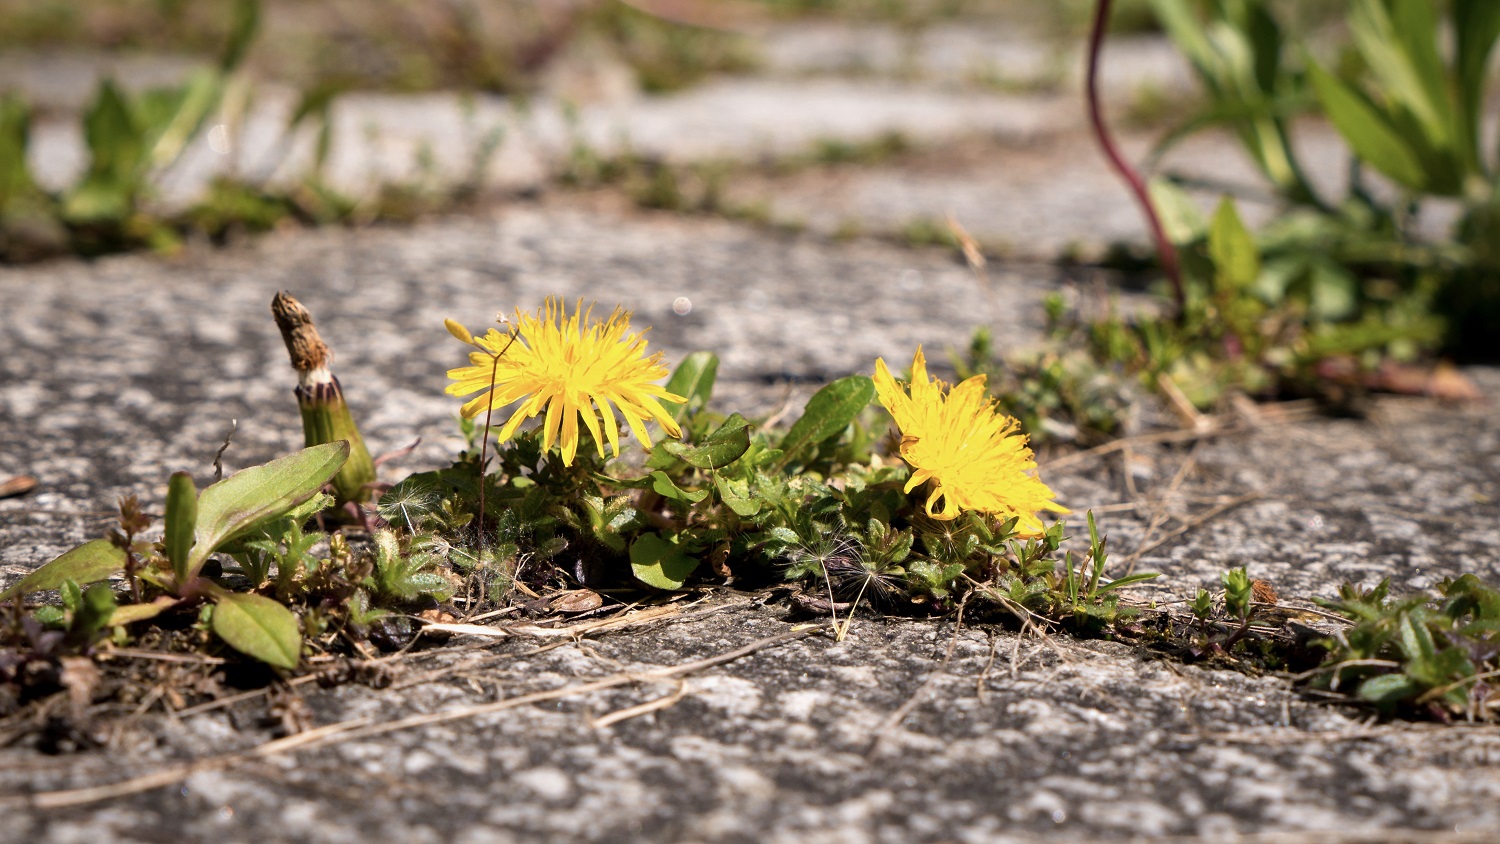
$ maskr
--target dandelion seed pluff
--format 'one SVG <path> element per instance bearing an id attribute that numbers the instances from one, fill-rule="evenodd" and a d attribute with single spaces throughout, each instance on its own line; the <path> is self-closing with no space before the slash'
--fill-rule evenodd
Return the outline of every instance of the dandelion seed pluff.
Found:
<path id="1" fill-rule="evenodd" d="M 483 336 L 473 337 L 466 328 L 451 320 L 444 322 L 455 337 L 477 348 L 469 354 L 470 366 L 449 370 L 446 392 L 457 397 L 482 392 L 464 404 L 460 412 L 466 419 L 525 398 L 500 429 L 497 439 L 502 443 L 512 438 L 522 422 L 546 410 L 543 426 L 543 445 L 546 450 L 558 443 L 565 465 L 572 465 L 579 445 L 579 418 L 592 436 L 602 458 L 606 441 L 616 457 L 619 453 L 619 426 L 614 413 L 616 408 L 645 447 L 650 445 L 644 422 L 653 418 L 669 436 L 681 437 L 681 429 L 660 401 L 681 403 L 687 400 L 653 383 L 669 374 L 658 352 L 647 357 L 645 332 L 630 332 L 630 314 L 617 307 L 606 320 L 592 320 L 592 307 L 584 313 L 581 300 L 570 317 L 563 303 L 549 298 L 539 315 L 518 310 L 509 334 L 492 328 Z"/>
<path id="2" fill-rule="evenodd" d="M 1017 517 L 1017 532 L 1030 537 L 1044 532 L 1039 511 L 1070 512 L 1053 501 L 1054 493 L 1035 476 L 1036 463 L 1017 420 L 996 411 L 993 401 L 985 395 L 985 375 L 975 375 L 947 391 L 945 383 L 928 378 L 924 356 L 920 346 L 914 357 L 909 391 L 896 381 L 883 360 L 877 360 L 874 381 L 880 401 L 893 416 L 902 434 L 900 455 L 914 470 L 905 488 L 907 493 L 929 481 L 932 485 L 925 505 L 928 516 L 949 521 L 968 509 L 1008 518 Z"/>

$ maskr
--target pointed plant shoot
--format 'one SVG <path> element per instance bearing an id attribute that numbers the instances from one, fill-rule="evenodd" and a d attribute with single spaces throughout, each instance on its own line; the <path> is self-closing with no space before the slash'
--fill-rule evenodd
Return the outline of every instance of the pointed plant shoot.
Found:
<path id="1" fill-rule="evenodd" d="M 190 473 L 180 471 L 173 474 L 169 481 L 166 501 L 165 524 L 165 551 L 179 586 L 190 580 L 189 562 L 194 540 L 198 506 L 198 493 Z"/>

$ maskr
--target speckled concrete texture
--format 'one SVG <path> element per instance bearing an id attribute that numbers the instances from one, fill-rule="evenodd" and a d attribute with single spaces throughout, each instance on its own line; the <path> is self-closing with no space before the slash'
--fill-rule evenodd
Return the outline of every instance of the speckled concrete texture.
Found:
<path id="1" fill-rule="evenodd" d="M 1500 829 L 1500 733 L 1488 728 L 1366 723 L 1367 714 L 1303 699 L 1280 677 L 1250 677 L 1157 661 L 1120 644 L 1028 639 L 985 626 L 862 617 L 842 644 L 820 635 L 784 642 L 679 678 L 619 687 L 202 770 L 164 789 L 48 812 L 11 802 L 0 840 L 813 841 L 1006 841 L 1284 833 L 1302 840 L 1481 840 Z M 425 439 L 389 476 L 442 464 L 457 446 L 442 374 L 463 352 L 440 327 L 446 315 L 479 327 L 498 310 L 535 306 L 548 294 L 623 302 L 672 360 L 701 347 L 723 356 L 721 407 L 766 412 L 806 397 L 820 381 L 871 368 L 876 355 L 901 361 L 921 342 L 935 361 L 983 322 L 1011 347 L 1038 336 L 1040 295 L 1060 282 L 1054 268 L 997 268 L 986 291 L 950 254 L 769 235 L 720 222 L 618 212 L 547 202 L 393 230 L 283 232 L 228 251 L 57 263 L 0 271 L 0 475 L 34 473 L 42 484 L 30 497 L 0 501 L 0 561 L 6 581 L 105 528 L 116 497 L 133 491 L 157 507 L 168 472 L 188 468 L 203 482 L 231 419 L 240 420 L 226 468 L 254 464 L 300 444 L 290 372 L 267 308 L 273 292 L 289 288 L 310 307 L 337 354 L 335 366 L 377 452 Z M 1500 427 L 1489 405 L 1449 406 L 1423 399 L 1385 399 L 1363 420 L 1303 418 L 1187 444 L 1149 446 L 1043 468 L 1064 504 L 1098 509 L 1119 563 L 1167 573 L 1158 598 L 1185 597 L 1237 564 L 1297 599 L 1389 575 L 1404 590 L 1468 570 L 1500 580 Z M 398 663 L 391 688 L 298 686 L 316 726 L 362 717 L 382 723 L 709 657 L 792 629 L 781 608 L 727 592 L 654 623 L 537 651 L 555 639 L 467 640 Z M 183 718 L 146 714 L 121 730 L 111 752 L 45 758 L 24 743 L 0 750 L 0 794 L 15 795 L 106 783 L 253 746 L 269 738 L 263 699 Z M 680 700 L 607 727 L 593 726 L 613 712 L 680 693 Z M 1491 403 L 1500 395 L 1500 371 L 1468 370 Z M 1199 522 L 1214 506 L 1243 501 Z"/>

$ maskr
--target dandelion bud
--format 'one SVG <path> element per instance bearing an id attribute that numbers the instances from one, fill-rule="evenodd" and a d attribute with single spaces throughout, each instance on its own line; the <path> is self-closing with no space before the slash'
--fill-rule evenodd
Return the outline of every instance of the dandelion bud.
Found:
<path id="1" fill-rule="evenodd" d="M 473 344 L 473 336 L 465 326 L 450 318 L 444 320 L 444 324 L 451 335 L 462 342 L 469 344 Z"/>
<path id="2" fill-rule="evenodd" d="M 304 427 L 305 444 L 309 447 L 342 440 L 349 441 L 350 457 L 332 481 L 339 502 L 363 503 L 369 499 L 376 476 L 373 461 L 344 399 L 340 383 L 327 366 L 332 354 L 318 334 L 309 310 L 283 290 L 272 301 L 272 311 L 282 335 L 299 382 L 295 391 Z"/>

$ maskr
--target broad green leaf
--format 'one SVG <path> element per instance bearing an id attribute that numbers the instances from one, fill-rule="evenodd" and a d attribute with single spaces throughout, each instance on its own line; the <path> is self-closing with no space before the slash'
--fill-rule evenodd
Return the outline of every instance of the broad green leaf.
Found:
<path id="1" fill-rule="evenodd" d="M 1396 703 L 1414 697 L 1422 692 L 1423 688 L 1411 678 L 1402 673 L 1375 676 L 1361 684 L 1357 694 L 1360 699 L 1374 703 Z"/>
<path id="2" fill-rule="evenodd" d="M 1310 308 L 1313 316 L 1327 320 L 1340 320 L 1355 316 L 1358 308 L 1358 280 L 1344 265 L 1321 256 L 1309 263 L 1309 280 Z"/>
<path id="3" fill-rule="evenodd" d="M 631 546 L 630 555 L 632 570 L 637 579 L 646 584 L 664 590 L 680 589 L 699 564 L 699 560 L 687 554 L 677 545 L 654 533 L 642 534 Z"/>
<path id="4" fill-rule="evenodd" d="M 123 220 L 132 211 L 133 195 L 128 183 L 110 174 L 90 174 L 67 194 L 62 205 L 62 214 L 69 222 L 84 223 L 107 221 L 115 222 Z"/>
<path id="5" fill-rule="evenodd" d="M 166 499 L 164 550 L 172 566 L 179 585 L 185 584 L 189 578 L 188 568 L 197 519 L 198 492 L 191 476 L 188 472 L 178 471 L 170 477 Z"/>
<path id="6" fill-rule="evenodd" d="M 698 469 L 717 469 L 731 464 L 740 458 L 750 447 L 749 422 L 738 413 L 734 413 L 722 423 L 720 427 L 706 437 L 703 443 L 697 446 L 669 441 L 661 446 L 669 453 Z"/>
<path id="7" fill-rule="evenodd" d="M 349 445 L 345 440 L 309 448 L 239 472 L 204 489 L 198 499 L 196 543 L 189 557 L 188 576 L 195 576 L 203 563 L 223 542 L 270 519 L 278 518 L 312 497 L 337 474 L 349 454 Z"/>
<path id="8" fill-rule="evenodd" d="M 658 494 L 665 498 L 690 503 L 695 503 L 704 499 L 708 493 L 704 490 L 694 491 L 684 490 L 677 486 L 665 472 L 657 470 L 651 473 L 651 488 Z"/>
<path id="9" fill-rule="evenodd" d="M 84 118 L 85 139 L 91 158 L 89 171 L 91 175 L 108 176 L 119 182 L 132 183 L 145 153 L 142 136 L 124 96 L 112 80 L 106 79 L 100 84 L 96 98 Z"/>
<path id="10" fill-rule="evenodd" d="M 1221 289 L 1243 290 L 1254 284 L 1260 272 L 1260 262 L 1259 253 L 1253 238 L 1244 225 L 1232 200 L 1226 196 L 1221 201 L 1214 214 L 1209 235 L 1209 252 L 1216 269 Z"/>
<path id="11" fill-rule="evenodd" d="M 223 592 L 217 596 L 212 621 L 213 631 L 225 642 L 240 652 L 273 666 L 288 669 L 295 668 L 300 660 L 302 639 L 296 616 L 278 602 L 256 594 Z"/>
<path id="12" fill-rule="evenodd" d="M 677 366 L 665 386 L 666 391 L 685 397 L 687 401 L 681 404 L 670 405 L 670 411 L 675 420 L 681 423 L 696 409 L 706 405 L 711 397 L 715 382 L 719 358 L 713 352 L 699 351 L 690 354 Z"/>
<path id="13" fill-rule="evenodd" d="M 1309 61 L 1308 75 L 1318 99 L 1330 120 L 1358 157 L 1382 173 L 1406 187 L 1420 191 L 1426 187 L 1427 176 L 1417 157 L 1383 114 L 1360 93 L 1329 73 L 1314 62 Z"/>
<path id="14" fill-rule="evenodd" d="M 123 551 L 106 540 L 95 540 L 75 548 L 50 561 L 27 575 L 0 594 L 0 600 L 7 600 L 14 596 L 22 596 L 35 592 L 59 589 L 65 581 L 71 580 L 81 585 L 95 583 L 106 579 L 124 568 L 126 559 Z"/>
<path id="15" fill-rule="evenodd" d="M 797 457 L 800 452 L 841 433 L 875 397 L 875 388 L 872 380 L 866 375 L 851 375 L 827 384 L 809 399 L 803 414 L 792 426 L 780 443 L 783 464 Z"/>
<path id="16" fill-rule="evenodd" d="M 714 477 L 714 482 L 722 501 L 736 514 L 743 517 L 753 516 L 760 511 L 764 503 L 763 499 L 752 497 L 750 493 L 749 482 L 741 478 L 728 478 L 721 475 Z"/>

